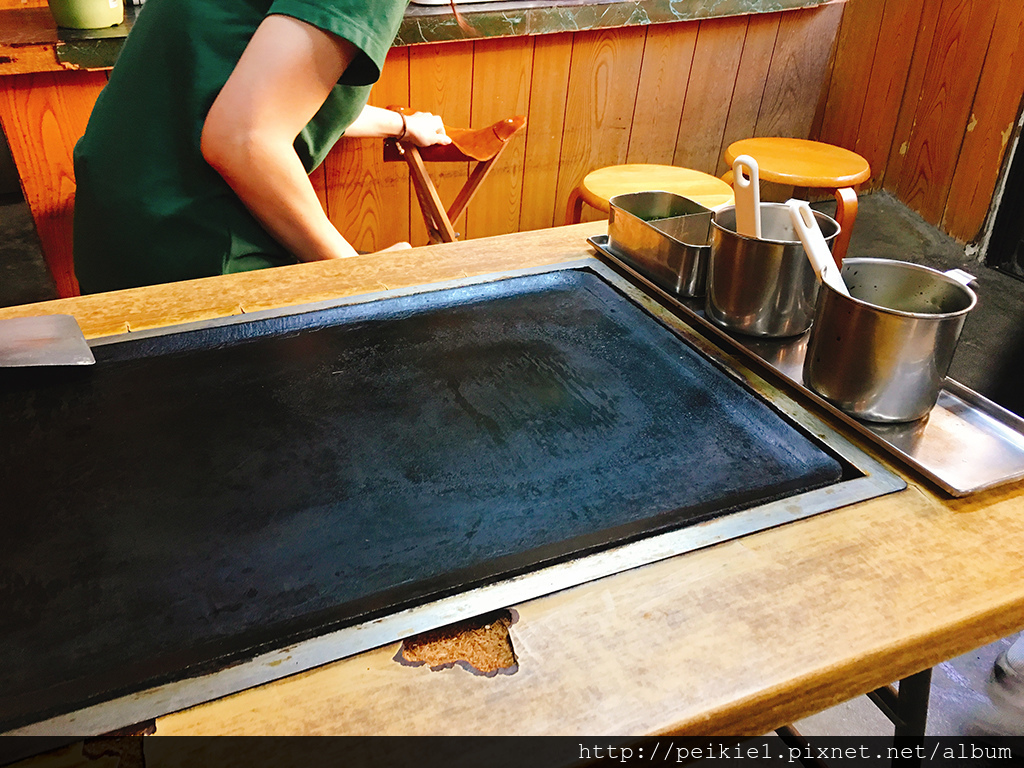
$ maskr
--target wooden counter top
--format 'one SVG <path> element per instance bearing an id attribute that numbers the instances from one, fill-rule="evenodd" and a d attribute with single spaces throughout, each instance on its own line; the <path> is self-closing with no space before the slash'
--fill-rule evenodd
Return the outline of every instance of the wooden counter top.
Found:
<path id="1" fill-rule="evenodd" d="M 287 734 L 759 734 L 916 672 L 1024 627 L 1024 486 L 1018 483 L 962 499 L 949 499 L 912 476 L 907 490 L 625 572 L 514 607 L 510 634 L 519 665 L 515 674 L 482 677 L 457 667 L 436 671 L 396 663 L 397 644 L 384 647 L 157 720 L 157 733 Z M 0 318 L 59 312 L 72 313 L 91 337 L 261 309 L 565 261 L 593 255 L 584 237 L 604 231 L 604 222 L 415 249 L 3 309 Z"/>

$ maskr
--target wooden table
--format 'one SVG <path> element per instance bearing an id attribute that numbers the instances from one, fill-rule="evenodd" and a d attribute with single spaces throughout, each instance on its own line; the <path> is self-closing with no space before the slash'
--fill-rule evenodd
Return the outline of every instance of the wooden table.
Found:
<path id="1" fill-rule="evenodd" d="M 510 632 L 520 668 L 513 674 L 482 678 L 457 667 L 435 672 L 394 662 L 397 644 L 380 648 L 157 720 L 157 734 L 760 734 L 939 663 L 1024 627 L 1024 487 L 1019 483 L 953 500 L 910 475 L 907 490 L 612 576 L 517 606 Z M 592 255 L 584 237 L 604 231 L 604 223 L 585 224 L 355 258 L 56 301 L 0 310 L 0 318 L 62 311 L 75 315 L 89 337 L 443 280 L 566 261 Z"/>

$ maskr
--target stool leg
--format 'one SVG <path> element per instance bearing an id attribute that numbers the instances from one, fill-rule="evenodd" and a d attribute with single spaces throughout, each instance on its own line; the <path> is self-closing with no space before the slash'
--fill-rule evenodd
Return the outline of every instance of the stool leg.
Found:
<path id="1" fill-rule="evenodd" d="M 567 206 L 565 224 L 573 224 L 580 223 L 582 218 L 583 198 L 578 188 L 573 190 L 569 197 Z"/>
<path id="2" fill-rule="evenodd" d="M 414 189 L 432 242 L 453 242 L 457 240 L 457 236 L 448 217 L 435 187 L 426 169 L 423 159 L 415 145 L 411 145 L 405 148 L 404 157 L 409 167 Z"/>
<path id="3" fill-rule="evenodd" d="M 855 190 L 851 188 L 842 188 L 833 191 L 837 202 L 836 219 L 841 229 L 833 244 L 832 253 L 836 263 L 840 266 L 848 248 L 858 209 L 858 199 Z"/>

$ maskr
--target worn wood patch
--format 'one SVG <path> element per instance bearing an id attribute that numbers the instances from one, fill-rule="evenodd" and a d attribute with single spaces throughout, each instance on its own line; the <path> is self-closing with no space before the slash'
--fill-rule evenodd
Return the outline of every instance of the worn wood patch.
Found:
<path id="1" fill-rule="evenodd" d="M 420 634 L 405 640 L 396 656 L 400 663 L 413 666 L 428 665 L 433 672 L 459 665 L 475 673 L 491 676 L 501 673 L 512 674 L 518 670 L 518 663 L 509 633 L 509 628 L 516 620 L 510 610 L 502 609 Z"/>

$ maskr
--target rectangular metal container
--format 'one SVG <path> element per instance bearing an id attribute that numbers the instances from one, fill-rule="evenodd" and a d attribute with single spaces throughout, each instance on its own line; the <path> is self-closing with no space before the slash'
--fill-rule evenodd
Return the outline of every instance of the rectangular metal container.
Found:
<path id="1" fill-rule="evenodd" d="M 611 247 L 636 268 L 664 289 L 677 296 L 689 297 L 704 296 L 710 251 L 711 210 L 688 198 L 664 191 L 646 191 L 615 196 L 610 201 L 609 234 Z"/>

